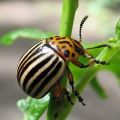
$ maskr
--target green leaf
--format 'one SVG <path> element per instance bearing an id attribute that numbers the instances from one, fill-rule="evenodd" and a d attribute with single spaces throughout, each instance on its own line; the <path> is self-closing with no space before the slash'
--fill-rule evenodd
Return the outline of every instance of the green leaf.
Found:
<path id="1" fill-rule="evenodd" d="M 48 106 L 49 99 L 49 95 L 46 95 L 46 96 L 40 99 L 34 99 L 30 97 L 29 97 L 26 99 L 19 100 L 17 104 L 18 108 L 24 113 L 24 120 L 39 120 L 39 119 L 44 112 Z"/>
<path id="2" fill-rule="evenodd" d="M 10 45 L 18 38 L 22 37 L 23 38 L 38 39 L 43 38 L 47 38 L 53 36 L 54 36 L 54 34 L 49 32 L 47 33 L 41 31 L 37 29 L 31 28 L 27 28 L 23 29 L 19 29 L 8 33 L 1 37 L 0 38 L 0 44 L 6 45 Z"/>
<path id="3" fill-rule="evenodd" d="M 106 97 L 107 99 L 107 96 L 104 89 L 103 88 L 98 81 L 96 77 L 94 77 L 91 82 L 90 84 L 91 86 L 95 91 L 98 95 L 100 97 L 105 99 Z"/>
<path id="4" fill-rule="evenodd" d="M 119 40 L 120 40 L 120 18 L 118 22 L 116 25 L 116 39 Z"/>

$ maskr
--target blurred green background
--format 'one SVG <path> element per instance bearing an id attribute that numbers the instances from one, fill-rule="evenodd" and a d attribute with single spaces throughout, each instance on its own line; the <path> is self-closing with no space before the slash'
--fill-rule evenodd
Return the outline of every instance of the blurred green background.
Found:
<path id="1" fill-rule="evenodd" d="M 57 35 L 59 31 L 60 20 L 61 14 L 62 0 L 0 0 L 0 37 L 6 33 L 20 28 L 37 28 L 45 32 L 53 32 Z M 16 72 L 17 64 L 20 58 L 26 50 L 30 48 L 36 41 L 25 39 L 19 38 L 13 45 L 9 46 L 0 46 L 0 120 L 22 120 L 22 113 L 17 109 L 16 105 L 16 101 L 26 96 L 20 88 L 17 82 L 16 76 Z M 103 41 L 114 35 L 115 27 L 117 22 L 120 17 L 120 0 L 80 0 L 80 5 L 77 11 L 74 22 L 73 31 L 72 37 L 78 39 L 78 34 L 80 21 L 85 15 L 89 15 L 89 18 L 85 24 L 83 29 L 82 34 L 84 41 L 91 42 Z M 84 107 L 77 103 L 74 108 L 68 119 L 69 120 L 120 120 L 120 104 L 119 106 L 120 98 L 120 88 L 118 84 L 117 78 L 107 71 L 99 72 L 97 76 L 100 82 L 106 91 L 109 99 L 104 100 L 100 99 L 89 85 L 82 94 L 84 98 L 87 105 L 88 106 Z M 44 120 L 44 115 L 42 119 Z"/>

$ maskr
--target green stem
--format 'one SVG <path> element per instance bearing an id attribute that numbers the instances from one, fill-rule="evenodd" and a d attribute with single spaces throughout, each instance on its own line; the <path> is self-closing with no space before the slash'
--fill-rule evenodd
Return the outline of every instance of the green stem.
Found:
<path id="1" fill-rule="evenodd" d="M 60 34 L 59 32 L 60 36 L 66 36 L 70 37 L 71 35 L 73 24 L 75 13 L 78 6 L 78 0 L 63 0 L 62 14 L 60 28 Z"/>
<path id="2" fill-rule="evenodd" d="M 78 0 L 63 0 L 62 15 L 61 20 L 60 31 L 59 35 L 62 36 L 66 36 L 70 37 L 71 35 L 73 24 L 75 13 L 78 6 Z M 62 105 L 58 105 L 58 104 L 53 98 L 51 93 L 50 103 L 49 101 L 49 103 L 47 116 L 47 120 L 65 120 L 65 118 L 66 118 L 64 114 L 62 116 L 58 114 L 61 114 L 66 103 L 65 104 L 64 99 L 62 99 L 63 103 L 62 101 L 63 104 Z M 63 87 L 67 87 L 66 86 L 67 81 L 66 76 L 65 76 L 62 81 L 62 83 L 61 83 Z M 57 117 L 56 114 L 56 110 L 57 112 Z"/>

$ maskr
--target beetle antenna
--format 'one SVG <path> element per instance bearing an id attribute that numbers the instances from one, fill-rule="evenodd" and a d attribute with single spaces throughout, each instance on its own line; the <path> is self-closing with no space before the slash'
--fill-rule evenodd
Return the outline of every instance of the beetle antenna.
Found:
<path id="1" fill-rule="evenodd" d="M 84 24 L 88 17 L 88 16 L 89 15 L 85 16 L 82 20 L 80 24 L 79 35 L 80 43 L 82 40 L 82 35 L 81 34 L 82 28 Z"/>

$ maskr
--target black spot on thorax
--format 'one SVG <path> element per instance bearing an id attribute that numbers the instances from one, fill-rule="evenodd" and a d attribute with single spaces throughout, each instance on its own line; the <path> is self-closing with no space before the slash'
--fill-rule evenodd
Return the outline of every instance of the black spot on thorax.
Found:
<path id="1" fill-rule="evenodd" d="M 65 49 L 67 47 L 64 45 L 63 44 L 62 49 Z"/>
<path id="2" fill-rule="evenodd" d="M 73 47 L 71 43 L 68 41 L 59 41 L 59 44 L 63 44 L 63 46 L 68 45 L 69 47 Z"/>
<path id="3" fill-rule="evenodd" d="M 65 50 L 64 52 L 64 56 L 67 57 L 69 57 L 70 51 L 69 50 Z"/>
<path id="4" fill-rule="evenodd" d="M 52 37 L 48 38 L 51 40 L 54 38 Z"/>
<path id="5" fill-rule="evenodd" d="M 58 37 L 54 40 L 60 40 L 61 38 L 62 37 Z"/>
<path id="6" fill-rule="evenodd" d="M 75 57 L 75 53 L 72 53 L 72 57 Z"/>

